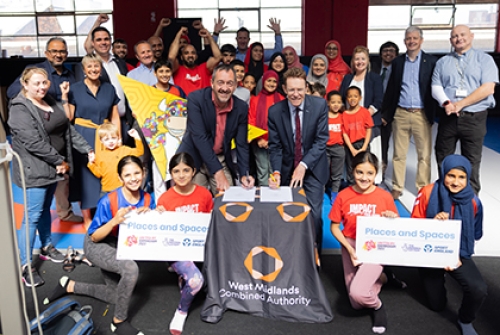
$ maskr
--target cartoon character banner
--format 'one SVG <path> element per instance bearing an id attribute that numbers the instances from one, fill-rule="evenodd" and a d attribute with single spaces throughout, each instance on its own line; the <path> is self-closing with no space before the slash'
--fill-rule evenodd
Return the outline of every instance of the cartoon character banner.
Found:
<path id="1" fill-rule="evenodd" d="M 124 76 L 119 75 L 118 78 L 128 100 L 129 104 L 142 131 L 163 179 L 166 180 L 168 161 L 175 153 L 186 130 L 187 120 L 187 100 L 166 92 L 160 90 Z"/>

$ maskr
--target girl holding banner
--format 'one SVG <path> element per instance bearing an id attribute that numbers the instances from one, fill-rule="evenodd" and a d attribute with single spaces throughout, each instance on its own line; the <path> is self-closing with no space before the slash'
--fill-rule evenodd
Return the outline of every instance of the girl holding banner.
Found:
<path id="1" fill-rule="evenodd" d="M 169 171 L 175 183 L 175 185 L 158 198 L 158 211 L 197 212 L 211 213 L 213 206 L 212 194 L 206 189 L 193 183 L 193 178 L 196 172 L 194 160 L 188 153 L 178 153 L 172 157 L 169 163 Z M 192 261 L 177 261 L 170 263 L 170 268 L 178 274 L 180 279 L 179 281 L 181 288 L 181 298 L 178 307 L 170 324 L 169 328 L 172 335 L 179 335 L 182 333 L 184 324 L 188 313 L 189 308 L 195 296 L 203 286 L 204 279 L 200 271 Z"/>
<path id="2" fill-rule="evenodd" d="M 487 294 L 487 286 L 471 257 L 474 252 L 474 243 L 481 238 L 483 233 L 482 228 L 483 212 L 481 202 L 474 192 L 470 184 L 471 166 L 468 159 L 460 155 L 449 155 L 442 162 L 440 177 L 434 184 L 427 185 L 421 189 L 416 199 L 412 214 L 412 218 L 432 218 L 440 220 L 456 219 L 462 221 L 460 251 L 460 259 L 456 268 L 437 269 L 433 268 L 419 268 L 419 272 L 424 285 L 424 289 L 431 309 L 435 311 L 441 311 L 445 309 L 447 302 L 445 284 L 445 273 L 447 273 L 458 282 L 463 291 L 463 298 L 458 317 L 458 322 L 464 335 L 478 335 L 472 325 L 477 313 L 485 299 Z"/>
<path id="3" fill-rule="evenodd" d="M 141 187 L 144 176 L 144 170 L 141 160 L 135 156 L 125 156 L 118 162 L 118 173 L 123 186 L 114 191 L 107 194 L 99 200 L 95 215 L 84 241 L 84 250 L 87 257 L 94 265 L 100 267 L 106 284 L 93 284 L 71 281 L 67 276 L 63 276 L 50 296 L 43 301 L 45 305 L 68 293 L 90 296 L 115 305 L 114 315 L 110 330 L 119 335 L 139 335 L 144 334 L 132 326 L 127 320 L 129 303 L 138 278 L 139 271 L 137 263 L 132 260 L 116 260 L 116 252 L 117 240 L 119 224 L 125 221 L 125 216 L 132 210 L 136 209 L 138 213 L 145 212 L 154 208 L 154 202 L 148 194 L 143 192 Z"/>
<path id="4" fill-rule="evenodd" d="M 355 184 L 341 191 L 338 195 L 332 207 L 329 217 L 331 221 L 331 232 L 342 246 L 342 258 L 345 282 L 347 290 L 352 307 L 356 309 L 367 308 L 372 309 L 373 315 L 373 321 L 372 332 L 379 334 L 384 333 L 387 326 L 387 319 L 384 306 L 378 296 L 382 286 L 387 281 L 383 272 L 383 266 L 376 264 L 367 264 L 359 263 L 356 254 L 356 224 L 358 216 L 373 216 L 398 217 L 397 210 L 391 194 L 375 185 L 375 177 L 378 171 L 378 160 L 375 155 L 367 151 L 361 151 L 352 159 L 352 167 Z M 340 230 L 341 221 L 345 228 Z"/>

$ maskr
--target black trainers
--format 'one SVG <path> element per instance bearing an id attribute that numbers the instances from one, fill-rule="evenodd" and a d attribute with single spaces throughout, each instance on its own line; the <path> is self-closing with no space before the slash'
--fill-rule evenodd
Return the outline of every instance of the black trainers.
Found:
<path id="1" fill-rule="evenodd" d="M 39 274 L 36 268 L 35 267 L 31 267 L 31 271 L 33 279 L 32 283 L 30 278 L 29 271 L 29 267 L 25 266 L 23 270 L 22 276 L 22 280 L 27 287 L 31 287 L 33 286 L 35 287 L 43 285 L 45 283 L 44 281 Z"/>
<path id="2" fill-rule="evenodd" d="M 41 251 L 39 257 L 42 260 L 50 260 L 53 262 L 57 263 L 61 263 L 65 260 L 65 255 L 60 252 L 51 244 L 46 247 L 41 249 Z"/>

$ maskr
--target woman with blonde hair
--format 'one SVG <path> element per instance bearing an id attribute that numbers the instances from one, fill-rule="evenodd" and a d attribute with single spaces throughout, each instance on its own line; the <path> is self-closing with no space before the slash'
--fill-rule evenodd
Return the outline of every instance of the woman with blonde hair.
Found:
<path id="1" fill-rule="evenodd" d="M 101 82 L 100 78 L 102 69 L 102 59 L 97 55 L 86 55 L 82 60 L 83 70 L 85 75 L 85 79 L 72 85 L 69 94 L 68 116 L 75 121 L 75 128 L 89 143 L 95 150 L 97 155 L 99 155 L 100 143 L 96 130 L 102 124 L 107 121 L 113 122 L 120 132 L 121 128 L 120 117 L 118 113 L 118 105 L 119 99 L 113 86 L 107 82 Z M 86 229 L 92 220 L 92 211 L 96 208 L 100 195 L 100 180 L 94 176 L 87 167 L 88 161 L 86 157 L 79 155 L 74 156 L 78 162 L 79 170 L 75 178 L 76 182 L 76 189 L 81 188 L 81 198 L 76 200 L 81 200 L 81 206 Z"/>
<path id="2" fill-rule="evenodd" d="M 368 48 L 361 46 L 354 47 L 351 63 L 352 73 L 346 75 L 343 80 L 340 89 L 341 95 L 345 98 L 345 94 L 348 88 L 352 86 L 358 87 L 361 91 L 362 98 L 358 104 L 368 109 L 372 117 L 374 124 L 372 131 L 372 139 L 370 143 L 370 151 L 377 156 L 377 160 L 381 161 L 381 133 L 380 129 L 381 125 L 381 113 L 379 110 L 381 107 L 383 96 L 383 89 L 381 77 L 377 74 L 370 71 L 370 61 Z M 375 184 L 380 184 L 382 181 L 382 174 L 381 169 L 378 169 Z M 346 108 L 349 107 L 346 101 L 345 103 Z"/>

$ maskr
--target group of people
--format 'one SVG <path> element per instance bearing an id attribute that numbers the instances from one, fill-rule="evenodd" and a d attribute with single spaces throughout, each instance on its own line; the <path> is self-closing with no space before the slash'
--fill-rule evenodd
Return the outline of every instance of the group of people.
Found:
<path id="1" fill-rule="evenodd" d="M 493 90 L 499 74 L 491 57 L 472 47 L 473 35 L 467 26 L 454 27 L 450 40 L 455 51 L 438 60 L 422 51 L 423 33 L 418 27 L 409 27 L 405 34 L 406 53 L 396 58 L 399 50 L 396 44 L 387 41 L 380 49 L 381 69 L 370 71 L 369 50 L 361 45 L 354 49 L 350 67 L 343 61 L 339 42 L 332 40 L 327 42 L 324 53 L 313 56 L 309 67 L 302 65 L 293 47 L 283 47 L 279 20 L 271 19 L 268 27 L 275 32 L 275 48 L 270 53 L 259 41 L 249 45 L 250 33 L 245 27 L 237 31 L 237 47 L 227 44 L 219 48 L 216 37 L 225 29 L 223 19 L 216 20 L 212 35 L 199 22 L 178 31 L 167 52 L 160 37 L 162 29 L 170 24 L 170 20 L 162 19 L 154 36 L 133 46 L 138 62 L 136 67 L 125 62 L 127 44 L 120 38 L 111 43 L 111 34 L 101 24 L 107 21 L 107 15 L 99 15 L 85 43 L 88 54 L 74 73 L 63 65 L 68 55 L 65 39 L 54 37 L 47 42 L 45 62 L 25 69 L 19 79 L 9 87 L 10 108 L 9 119 L 13 148 L 22 156 L 23 168 L 14 162 L 14 182 L 21 187 L 22 174 L 26 182 L 28 216 L 23 219 L 19 242 L 24 283 L 29 287 L 44 284 L 26 251 L 26 244 L 32 251 L 37 229 L 42 243 L 40 259 L 65 262 L 65 256 L 53 246 L 50 235 L 50 204 L 54 195 L 61 220 L 84 222 L 87 232 L 84 243 L 85 255 L 91 263 L 101 268 L 105 284 L 89 284 L 62 277 L 47 302 L 69 293 L 89 295 L 116 305 L 111 330 L 118 334 L 143 334 L 127 321 L 129 302 L 138 277 L 136 262 L 116 260 L 117 229 L 130 211 L 145 212 L 150 210 L 211 212 L 213 205 L 212 197 L 231 186 L 303 187 L 311 207 L 317 248 L 320 252 L 323 238 L 322 205 L 325 185 L 332 191 L 331 232 L 341 242 L 345 281 L 352 307 L 373 309 L 373 333 L 383 333 L 387 325 L 385 309 L 378 296 L 382 285 L 389 279 L 381 265 L 359 264 L 355 255 L 356 216 L 398 216 L 394 201 L 403 191 L 409 138 L 414 135 L 419 160 L 416 184 L 419 192 L 412 217 L 462 220 L 460 263 L 444 270 L 424 269 L 420 271 L 431 308 L 437 310 L 445 308 L 444 271 L 448 271 L 464 288 L 464 299 L 459 315 L 459 323 L 465 335 L 475 334 L 472 322 L 486 295 L 486 286 L 473 262 L 474 242 L 482 236 L 482 207 L 477 195 L 479 191 L 479 166 L 488 108 L 494 107 Z M 119 73 L 187 100 L 187 128 L 173 157 L 169 157 L 168 175 L 173 179 L 154 197 L 142 190 L 151 167 L 151 156 L 117 78 Z M 171 262 L 168 266 L 180 276 L 181 300 L 170 324 L 171 334 L 181 334 L 190 304 L 203 285 L 203 276 L 193 262 Z M 436 153 L 440 167 L 440 178 L 435 184 L 430 183 L 431 127 L 440 105 L 444 111 L 440 117 Z M 391 126 L 394 134 L 393 181 L 392 195 L 379 187 L 387 164 L 387 152 Z M 207 54 L 200 53 L 189 43 L 188 29 L 196 29 L 205 42 Z M 267 132 L 248 143 L 248 124 Z M 75 216 L 69 201 L 80 200 L 83 217 Z M 373 211 L 352 212 L 356 204 L 368 205 Z M 459 138 L 463 156 L 452 155 Z M 341 182 L 344 177 L 350 185 L 341 191 Z M 23 230 L 26 224 L 30 229 L 29 242 Z"/>

